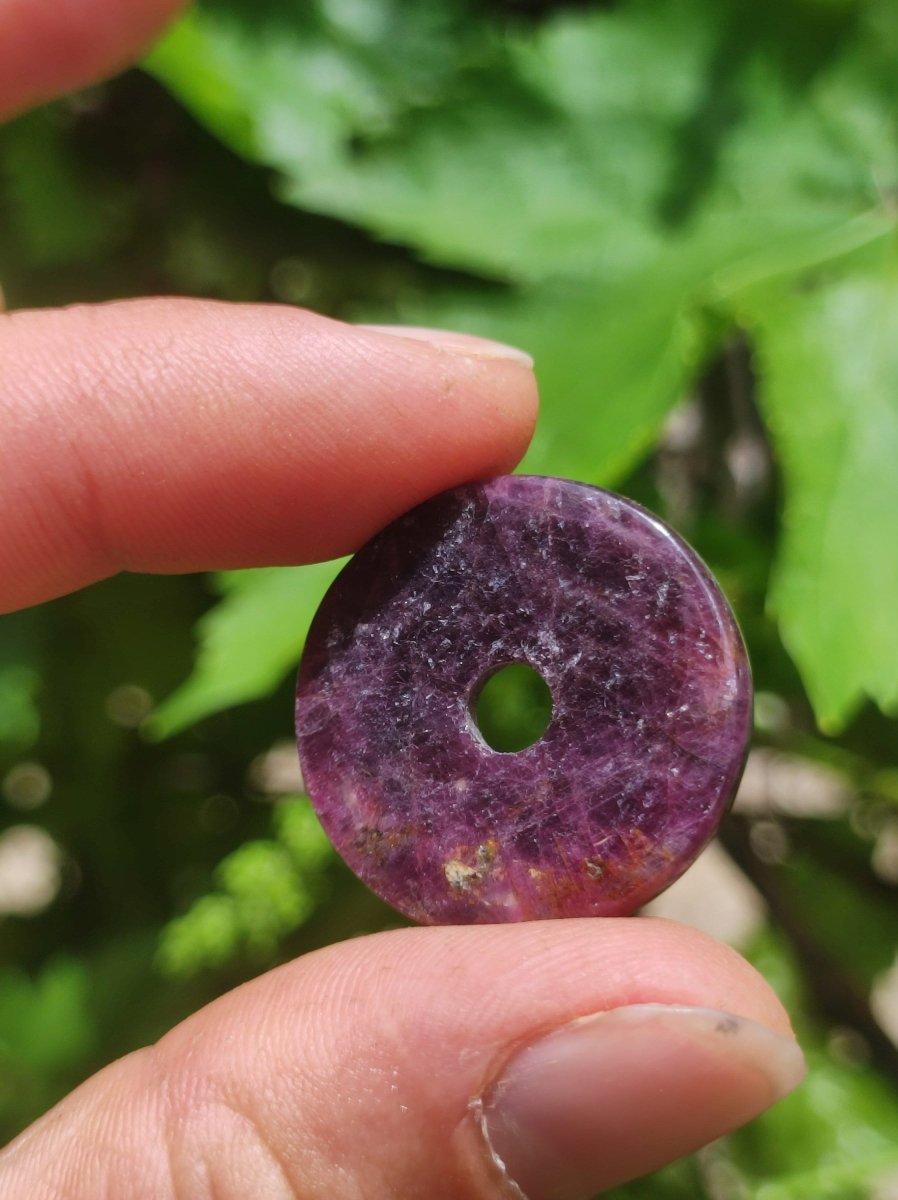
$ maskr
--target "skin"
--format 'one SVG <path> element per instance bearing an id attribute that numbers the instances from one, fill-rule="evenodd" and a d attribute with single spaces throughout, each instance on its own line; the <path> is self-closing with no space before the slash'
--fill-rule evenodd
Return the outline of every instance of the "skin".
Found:
<path id="1" fill-rule="evenodd" d="M 39 602 L 122 570 L 172 572 L 310 560 L 347 552 L 401 511 L 443 488 L 512 468 L 525 449 L 535 420 L 535 383 L 528 367 L 467 342 L 465 350 L 348 326 L 294 309 L 162 299 L 0 317 L 0 612 Z M 736 954 L 689 929 L 658 921 L 580 920 L 498 927 L 401 930 L 333 946 L 276 970 L 211 1004 L 160 1041 L 104 1069 L 0 1154 L 0 1193 L 9 1200 L 116 1196 L 160 1200 L 322 1198 L 487 1200 L 503 1195 L 468 1124 L 467 1107 L 515 1046 L 578 1016 L 636 1003 L 697 1005 L 734 1012 L 788 1036 L 789 1020 L 765 982 Z M 169 0 L 0 0 L 0 111 L 7 114 L 120 68 L 179 7 Z M 673 1124 L 644 1138 L 630 1174 L 687 1150 Z M 695 1091 L 692 1115 L 712 1138 L 720 1088 L 733 1087 L 724 1071 L 715 1092 Z"/>

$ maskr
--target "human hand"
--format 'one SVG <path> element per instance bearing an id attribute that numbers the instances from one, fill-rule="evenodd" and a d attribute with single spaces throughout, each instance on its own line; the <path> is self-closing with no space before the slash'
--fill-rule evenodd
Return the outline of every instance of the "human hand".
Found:
<path id="1" fill-rule="evenodd" d="M 335 945 L 270 973 L 211 1004 L 161 1040 L 100 1072 L 0 1154 L 0 1195 L 9 1200 L 112 1198 L 150 1200 L 325 1198 L 488 1200 L 524 1194 L 531 1200 L 577 1200 L 674 1159 L 751 1118 L 797 1083 L 804 1067 L 786 1016 L 764 981 L 733 952 L 684 927 L 654 920 L 578 920 L 495 927 L 408 929 Z M 443 488 L 512 468 L 526 446 L 535 412 L 535 385 L 527 364 L 497 346 L 458 336 L 356 328 L 287 308 L 160 300 L 0 317 L 0 611 L 35 603 L 122 569 L 170 572 L 311 560 L 347 552 L 401 511 Z M 0 0 L 0 109 L 9 112 L 116 68 L 176 6 L 173 0 Z"/>

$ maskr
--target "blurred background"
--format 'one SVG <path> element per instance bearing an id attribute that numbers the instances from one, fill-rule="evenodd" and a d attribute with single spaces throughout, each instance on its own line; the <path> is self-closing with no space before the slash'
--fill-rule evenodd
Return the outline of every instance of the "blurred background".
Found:
<path id="1" fill-rule="evenodd" d="M 892 0 L 427 0 L 205 0 L 172 30 L 140 69 L 0 129 L 0 276 L 11 308 L 165 292 L 305 305 L 340 317 L 453 326 L 509 341 L 535 354 L 545 407 L 526 469 L 612 486 L 664 515 L 700 550 L 726 589 L 748 638 L 757 688 L 755 739 L 740 797 L 719 841 L 653 909 L 692 922 L 739 946 L 789 1004 L 813 1067 L 807 1085 L 748 1129 L 615 1196 L 622 1200 L 812 1200 L 898 1197 L 898 148 L 898 8 Z M 336 568 L 332 565 L 177 578 L 123 576 L 36 609 L 0 618 L 0 1141 L 8 1138 L 99 1065 L 153 1038 L 207 999 L 275 963 L 336 939 L 400 923 L 336 861 L 302 794 L 291 735 L 293 675 L 310 617 Z M 513 743 L 543 700 L 512 675 L 481 720 Z"/>

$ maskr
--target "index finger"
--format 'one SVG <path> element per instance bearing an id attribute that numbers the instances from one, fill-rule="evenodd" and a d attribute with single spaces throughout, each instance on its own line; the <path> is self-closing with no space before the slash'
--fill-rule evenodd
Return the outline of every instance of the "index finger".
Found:
<path id="1" fill-rule="evenodd" d="M 9 0 L 0 0 L 0 120 L 67 90 L 95 82 L 127 66 L 175 14 L 185 6 L 185 0 Z"/>
<path id="2" fill-rule="evenodd" d="M 44 312 L 21 312 L 0 317 L 0 612 L 49 598 L 122 570 L 169 572 L 318 561 L 349 552 L 394 516 L 442 489 L 511 469 L 526 448 L 536 412 L 535 382 L 526 355 L 478 339 L 418 330 L 393 333 L 352 326 L 289 307 L 156 299 Z"/>

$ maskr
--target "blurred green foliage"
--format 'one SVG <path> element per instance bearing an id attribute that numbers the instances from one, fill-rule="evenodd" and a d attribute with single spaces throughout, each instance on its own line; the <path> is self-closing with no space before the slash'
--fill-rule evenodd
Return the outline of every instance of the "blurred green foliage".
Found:
<path id="1" fill-rule="evenodd" d="M 204 0 L 150 54 L 145 70 L 22 118 L 0 131 L 0 273 L 10 305 L 47 305 L 161 291 L 304 304 L 339 316 L 450 325 L 512 341 L 535 353 L 545 408 L 525 468 L 615 486 L 665 515 L 699 548 L 725 586 L 747 634 L 758 688 L 756 743 L 798 781 L 731 818 L 722 844 L 764 898 L 767 921 L 742 947 L 787 999 L 813 1063 L 808 1084 L 750 1128 L 618 1195 L 629 1200 L 863 1198 L 898 1166 L 898 999 L 881 1000 L 898 947 L 898 183 L 898 9 L 891 0 L 627 0 L 605 3 L 492 0 L 255 0 Z M 0 917 L 0 1137 L 12 1134 L 93 1068 L 156 1035 L 205 1000 L 276 960 L 398 920 L 347 873 L 330 851 L 290 768 L 291 677 L 311 615 L 339 563 L 178 579 L 121 578 L 0 622 L 0 840 L 22 825 L 53 839 L 52 899 Z M 843 802 L 825 809 L 798 804 L 799 784 L 823 766 L 841 780 Z M 511 690 L 488 720 L 512 738 L 533 716 L 533 696 Z"/>
<path id="2" fill-rule="evenodd" d="M 226 857 L 217 867 L 213 876 L 219 890 L 199 898 L 185 914 L 169 922 L 161 934 L 158 959 L 161 970 L 170 976 L 189 975 L 204 967 L 217 967 L 233 959 L 241 951 L 248 951 L 264 963 L 270 961 L 284 937 L 303 925 L 325 894 L 324 871 L 334 853 L 306 797 L 284 798 L 275 812 L 275 839 L 246 842 Z"/>

